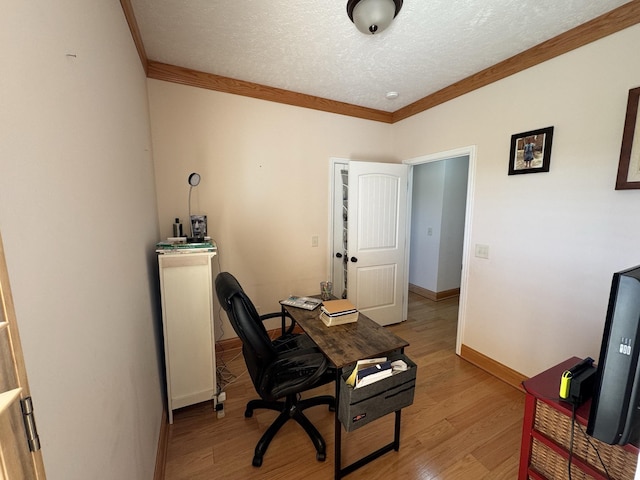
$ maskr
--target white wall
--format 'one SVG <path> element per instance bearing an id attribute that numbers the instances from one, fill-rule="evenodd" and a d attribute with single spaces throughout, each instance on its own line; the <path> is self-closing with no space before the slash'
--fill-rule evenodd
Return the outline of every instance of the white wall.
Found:
<path id="1" fill-rule="evenodd" d="M 329 275 L 329 157 L 371 160 L 392 160 L 392 131 L 387 124 L 295 107 L 150 79 L 149 89 L 159 222 L 162 237 L 170 236 L 174 217 L 187 218 L 188 174 L 194 170 L 202 174 L 202 182 L 193 190 L 192 210 L 208 215 L 208 231 L 218 244 L 221 269 L 234 274 L 262 313 L 279 310 L 278 300 L 292 294 L 311 294 L 319 291 L 319 282 Z M 225 317 L 222 329 L 217 323 L 217 338 L 235 336 Z M 314 234 L 319 236 L 319 247 L 311 247 Z"/>
<path id="2" fill-rule="evenodd" d="M 462 259 L 469 157 L 465 156 L 414 165 L 413 170 L 410 270 L 409 283 L 434 292 L 442 292 L 460 287 Z"/>
<path id="3" fill-rule="evenodd" d="M 438 285 L 437 292 L 442 292 L 454 289 L 460 288 L 463 253 L 463 247 L 469 161 L 469 156 L 445 160 L 445 172 L 443 196 L 443 206 L 439 256 Z"/>
<path id="4" fill-rule="evenodd" d="M 476 144 L 477 156 L 474 208 L 471 223 L 471 246 L 484 243 L 490 247 L 489 260 L 470 256 L 467 313 L 462 341 L 466 345 L 526 375 L 533 375 L 572 355 L 597 358 L 613 271 L 640 264 L 638 208 L 640 191 L 614 191 L 628 90 L 640 84 L 640 65 L 635 49 L 640 40 L 640 26 L 635 26 L 395 124 L 395 154 L 404 159 Z M 549 126 L 555 126 L 550 173 L 507 176 L 510 135 Z"/>
<path id="5" fill-rule="evenodd" d="M 0 224 L 33 399 L 47 476 L 51 480 L 148 479 L 153 477 L 162 409 L 162 395 L 157 348 L 159 331 L 154 319 L 156 295 L 153 246 L 158 235 L 145 77 L 118 0 L 98 2 L 63 0 L 55 2 L 4 2 L 0 19 L 0 55 L 3 63 L 0 78 Z"/>
<path id="6" fill-rule="evenodd" d="M 438 274 L 440 250 L 440 242 L 445 181 L 445 160 L 418 165 L 413 168 L 412 208 L 409 277 L 409 283 L 433 292 L 438 292 Z M 431 228 L 431 235 L 428 234 Z"/>

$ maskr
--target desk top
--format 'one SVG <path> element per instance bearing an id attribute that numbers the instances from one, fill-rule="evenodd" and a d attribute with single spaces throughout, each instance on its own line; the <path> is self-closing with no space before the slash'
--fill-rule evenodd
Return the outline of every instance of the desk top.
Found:
<path id="1" fill-rule="evenodd" d="M 342 368 L 361 359 L 376 357 L 397 349 L 407 347 L 409 343 L 389 331 L 360 312 L 357 322 L 327 327 L 319 317 L 319 308 L 311 311 L 284 305 L 283 307 L 327 357 L 337 368 Z"/>

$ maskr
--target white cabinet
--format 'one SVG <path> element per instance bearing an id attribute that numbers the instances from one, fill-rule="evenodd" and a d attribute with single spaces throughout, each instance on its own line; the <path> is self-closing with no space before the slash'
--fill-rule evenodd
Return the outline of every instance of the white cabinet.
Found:
<path id="1" fill-rule="evenodd" d="M 162 253 L 158 255 L 162 308 L 169 423 L 173 423 L 173 410 L 186 406 L 213 399 L 216 393 L 215 343 L 213 317 L 213 292 L 212 259 L 216 252 L 207 251 L 200 253 Z"/>

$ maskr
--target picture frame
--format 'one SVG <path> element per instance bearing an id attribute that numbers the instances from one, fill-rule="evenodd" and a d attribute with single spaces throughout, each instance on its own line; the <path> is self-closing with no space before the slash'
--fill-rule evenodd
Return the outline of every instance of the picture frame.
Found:
<path id="1" fill-rule="evenodd" d="M 508 175 L 526 174 L 531 173 L 549 172 L 554 126 L 544 128 L 519 133 L 511 136 L 511 142 Z"/>
<path id="2" fill-rule="evenodd" d="M 640 87 L 629 90 L 625 120 L 623 132 L 621 150 L 615 188 L 616 190 L 635 189 L 640 189 L 640 122 L 638 122 L 638 113 L 640 98 Z"/>
<path id="3" fill-rule="evenodd" d="M 194 238 L 203 239 L 207 234 L 207 215 L 191 215 L 190 218 L 191 222 L 192 234 Z"/>

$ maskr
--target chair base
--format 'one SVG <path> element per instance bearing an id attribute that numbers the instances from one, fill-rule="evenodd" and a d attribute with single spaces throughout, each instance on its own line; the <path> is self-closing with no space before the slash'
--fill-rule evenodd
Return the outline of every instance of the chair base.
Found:
<path id="1" fill-rule="evenodd" d="M 326 445 L 324 439 L 315 427 L 303 413 L 303 410 L 314 406 L 323 405 L 328 405 L 330 411 L 335 411 L 335 397 L 327 395 L 314 397 L 302 400 L 297 400 L 296 395 L 292 394 L 287 396 L 284 401 L 270 401 L 259 399 L 249 401 L 246 406 L 245 415 L 246 419 L 252 417 L 254 410 L 260 408 L 272 410 L 280 412 L 279 416 L 274 421 L 263 435 L 256 446 L 252 463 L 253 467 L 259 467 L 262 465 L 263 457 L 271 441 L 283 425 L 290 419 L 295 420 L 305 431 L 310 438 L 314 445 L 316 450 L 316 459 L 323 462 L 326 458 Z"/>

